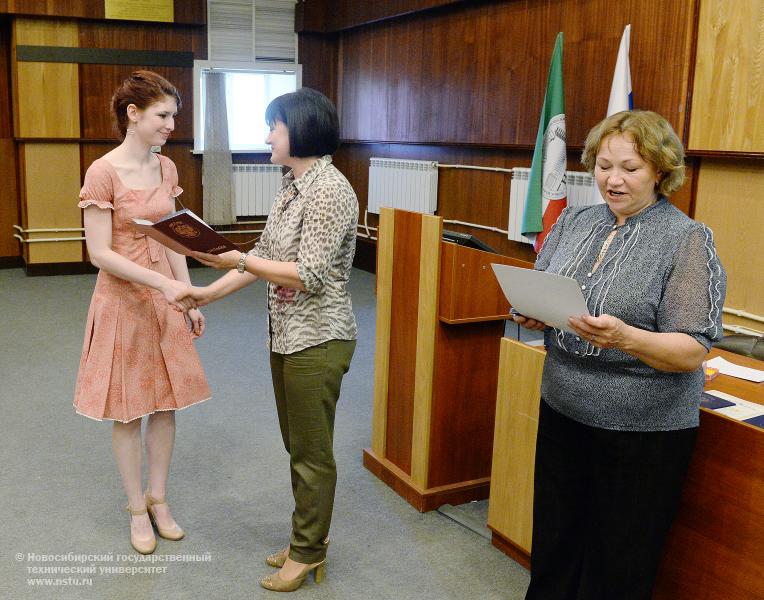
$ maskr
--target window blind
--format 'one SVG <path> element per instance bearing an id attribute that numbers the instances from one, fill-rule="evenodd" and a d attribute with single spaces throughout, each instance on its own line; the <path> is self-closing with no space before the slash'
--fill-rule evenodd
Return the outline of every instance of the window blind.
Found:
<path id="1" fill-rule="evenodd" d="M 216 61 L 266 61 L 295 63 L 297 39 L 294 29 L 295 0 L 207 0 L 208 12 L 208 59 Z"/>

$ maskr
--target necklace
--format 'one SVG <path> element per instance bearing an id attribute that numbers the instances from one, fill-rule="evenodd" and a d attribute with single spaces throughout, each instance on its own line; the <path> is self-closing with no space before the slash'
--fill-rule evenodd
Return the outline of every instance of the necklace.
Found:
<path id="1" fill-rule="evenodd" d="M 616 236 L 618 229 L 614 228 L 610 233 L 604 242 L 593 267 L 592 272 L 596 271 L 600 265 L 606 255 L 609 248 Z"/>

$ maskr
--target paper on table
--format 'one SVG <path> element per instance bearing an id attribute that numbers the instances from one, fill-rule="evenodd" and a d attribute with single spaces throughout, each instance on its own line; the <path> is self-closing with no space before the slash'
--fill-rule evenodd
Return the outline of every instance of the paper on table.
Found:
<path id="1" fill-rule="evenodd" d="M 572 316 L 589 315 L 588 309 L 579 285 L 574 279 L 547 272 L 493 263 L 492 267 L 503 292 L 514 309 L 523 315 L 543 322 L 550 326 L 575 334 L 568 324 L 568 318 Z"/>
<path id="2" fill-rule="evenodd" d="M 714 410 L 714 412 L 721 414 L 740 421 L 763 415 L 764 415 L 764 405 L 758 404 L 744 400 L 732 395 L 716 390 L 707 390 L 706 393 L 716 396 L 734 403 L 734 405 Z"/>
<path id="3" fill-rule="evenodd" d="M 738 365 L 726 360 L 720 356 L 718 356 L 706 362 L 706 366 L 717 368 L 721 374 L 723 374 L 759 383 L 764 381 L 764 371 L 759 370 Z"/>

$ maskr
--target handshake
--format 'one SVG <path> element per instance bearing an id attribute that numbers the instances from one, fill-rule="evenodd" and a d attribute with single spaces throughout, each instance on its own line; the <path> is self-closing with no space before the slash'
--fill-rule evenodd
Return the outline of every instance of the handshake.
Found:
<path id="1" fill-rule="evenodd" d="M 196 287 L 186 283 L 169 278 L 159 290 L 170 305 L 176 310 L 184 313 L 210 303 L 213 299 L 211 294 L 208 290 L 208 288 Z"/>
<path id="2" fill-rule="evenodd" d="M 173 309 L 183 314 L 190 331 L 196 337 L 201 337 L 205 329 L 205 320 L 201 312 L 197 308 L 212 301 L 211 295 L 207 288 L 199 288 L 180 281 L 168 279 L 159 290 Z"/>

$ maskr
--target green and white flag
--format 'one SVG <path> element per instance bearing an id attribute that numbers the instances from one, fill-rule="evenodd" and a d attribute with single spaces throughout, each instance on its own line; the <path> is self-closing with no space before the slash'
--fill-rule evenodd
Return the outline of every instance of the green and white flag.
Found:
<path id="1" fill-rule="evenodd" d="M 564 96 L 562 70 L 562 54 L 563 34 L 561 31 L 557 36 L 547 81 L 547 87 L 533 157 L 523 216 L 522 234 L 533 241 L 535 252 L 539 252 L 546 236 L 567 204 L 566 169 L 566 130 L 564 108 Z"/>

